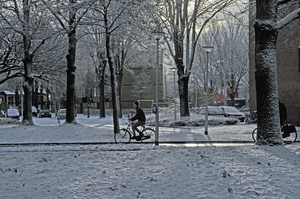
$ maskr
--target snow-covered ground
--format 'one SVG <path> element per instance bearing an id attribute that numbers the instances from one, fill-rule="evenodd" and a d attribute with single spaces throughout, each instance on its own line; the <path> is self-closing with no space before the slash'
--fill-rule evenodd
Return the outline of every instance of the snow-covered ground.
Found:
<path id="1" fill-rule="evenodd" d="M 162 144 L 158 145 L 146 144 L 113 144 L 113 135 L 112 118 L 100 119 L 94 115 L 89 118 L 79 114 L 76 119 L 79 124 L 75 125 L 68 124 L 58 125 L 56 118 L 34 118 L 35 126 L 21 126 L 13 124 L 0 125 L 0 198 L 90 198 L 153 198 L 157 199 L 174 198 L 276 198 L 299 198 L 300 192 L 300 169 L 300 147 L 298 143 L 284 146 L 264 147 L 252 143 L 251 132 L 255 128 L 255 124 L 246 125 L 242 124 L 231 125 L 209 126 L 209 134 L 204 136 L 204 127 L 182 127 L 178 128 L 160 127 L 159 140 L 164 143 L 175 141 L 195 141 L 197 144 Z M 237 143 L 205 143 L 205 141 L 237 141 Z M 121 125 L 125 125 L 126 120 L 120 120 Z M 109 144 L 102 144 L 105 142 L 112 142 Z M 84 144 L 73 144 L 79 142 Z M 39 143 L 32 145 L 28 143 Z M 26 145 L 17 145 L 22 143 Z M 46 143 L 55 143 L 50 145 Z M 66 143 L 61 145 L 57 143 Z"/>

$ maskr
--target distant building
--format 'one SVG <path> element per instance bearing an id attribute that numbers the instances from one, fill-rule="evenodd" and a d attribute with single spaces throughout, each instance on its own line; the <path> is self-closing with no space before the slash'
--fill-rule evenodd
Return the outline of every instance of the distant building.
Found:
<path id="1" fill-rule="evenodd" d="M 155 101 L 156 97 L 156 67 L 151 67 L 144 70 L 146 74 L 150 80 L 149 84 L 146 89 L 142 91 L 140 89 L 136 92 L 132 91 L 134 90 L 133 84 L 135 83 L 134 79 L 133 74 L 138 75 L 143 72 L 143 70 L 140 66 L 129 70 L 124 70 L 122 79 L 121 88 L 121 101 L 122 109 L 133 109 L 133 102 L 137 100 L 141 101 L 141 107 L 147 109 L 151 109 L 152 105 Z M 100 108 L 99 89 L 97 84 L 94 88 L 93 96 L 91 98 L 88 103 L 85 97 L 77 99 L 77 105 L 76 103 L 78 113 L 86 113 L 88 107 L 91 110 L 92 114 L 98 114 L 99 110 L 94 110 Z M 166 93 L 164 83 L 165 85 L 164 76 L 165 76 L 162 63 L 159 67 L 158 80 L 158 97 L 160 106 L 164 106 L 166 101 Z M 112 109 L 112 100 L 110 95 L 109 98 L 106 99 L 105 106 L 106 109 Z"/>
<path id="2" fill-rule="evenodd" d="M 0 91 L 0 110 L 5 110 L 5 112 L 8 108 L 12 107 L 15 107 L 16 105 L 15 92 L 9 91 Z"/>
<path id="3" fill-rule="evenodd" d="M 22 101 L 24 101 L 24 94 L 23 96 L 23 100 L 22 97 L 21 92 L 15 91 L 16 92 L 6 90 L 4 91 L 0 91 L 0 110 L 4 110 L 5 111 L 9 108 L 15 107 L 19 107 L 20 109 Z M 47 101 L 47 94 L 45 93 L 35 93 L 33 98 L 36 98 L 32 100 L 37 102 L 37 104 L 32 103 L 32 105 L 39 109 L 40 108 L 46 108 L 46 105 L 49 104 L 49 101 Z"/>

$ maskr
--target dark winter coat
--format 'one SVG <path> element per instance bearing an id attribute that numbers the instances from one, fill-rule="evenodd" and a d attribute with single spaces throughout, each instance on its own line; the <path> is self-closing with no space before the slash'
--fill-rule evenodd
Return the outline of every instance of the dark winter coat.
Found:
<path id="1" fill-rule="evenodd" d="M 283 123 L 287 118 L 287 110 L 284 104 L 279 101 L 279 106 L 280 120 L 280 124 L 283 125 Z"/>
<path id="2" fill-rule="evenodd" d="M 143 122 L 147 121 L 146 120 L 145 114 L 143 110 L 139 107 L 136 107 L 136 113 L 131 119 L 130 117 L 130 121 L 134 121 L 137 120 Z"/>

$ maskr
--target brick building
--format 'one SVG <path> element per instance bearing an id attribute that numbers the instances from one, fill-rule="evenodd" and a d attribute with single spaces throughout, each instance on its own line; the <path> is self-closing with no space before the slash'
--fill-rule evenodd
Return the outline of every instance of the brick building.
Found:
<path id="1" fill-rule="evenodd" d="M 133 68 L 129 70 L 124 70 L 123 73 L 124 73 L 121 86 L 121 101 L 123 109 L 133 109 L 133 102 L 138 99 L 141 103 L 141 107 L 147 109 L 151 109 L 152 105 L 156 98 L 156 66 L 145 69 L 144 71 L 149 78 L 150 82 L 146 89 L 140 92 L 133 92 L 133 84 L 135 83 L 134 78 L 132 74 L 138 75 L 143 72 L 143 69 L 139 67 Z M 165 104 L 166 99 L 165 80 L 164 76 L 165 76 L 163 68 L 163 64 L 160 64 L 159 68 L 158 79 L 158 93 L 159 105 L 161 106 Z M 89 108 L 92 114 L 99 114 L 100 101 L 99 96 L 99 88 L 95 87 L 92 99 L 89 104 Z M 88 103 L 80 97 L 77 101 L 77 113 L 86 113 L 88 107 Z M 111 109 L 112 105 L 111 96 L 109 98 L 105 105 L 105 109 Z"/>
<path id="2" fill-rule="evenodd" d="M 145 71 L 149 76 L 151 81 L 147 87 L 146 89 L 139 93 L 131 91 L 134 89 L 133 86 L 134 80 L 132 76 L 129 71 L 124 71 L 124 74 L 122 82 L 122 107 L 127 108 L 132 108 L 133 104 L 132 106 L 133 101 L 138 100 L 142 101 L 141 102 L 141 106 L 145 108 L 151 108 L 152 103 L 155 102 L 156 96 L 156 68 L 154 67 L 155 68 L 150 68 Z M 165 100 L 164 82 L 162 65 L 161 64 L 159 68 L 158 79 L 158 95 L 159 103 L 163 103 Z M 140 68 L 136 68 L 132 70 L 135 74 L 139 74 L 143 72 L 144 71 Z"/>

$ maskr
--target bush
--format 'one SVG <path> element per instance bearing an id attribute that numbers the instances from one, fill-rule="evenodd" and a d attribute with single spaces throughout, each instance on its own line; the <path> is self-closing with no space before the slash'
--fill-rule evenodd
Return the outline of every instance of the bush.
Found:
<path id="1" fill-rule="evenodd" d="M 15 124 L 21 124 L 21 121 L 16 119 L 8 118 L 0 118 L 0 125 Z"/>

